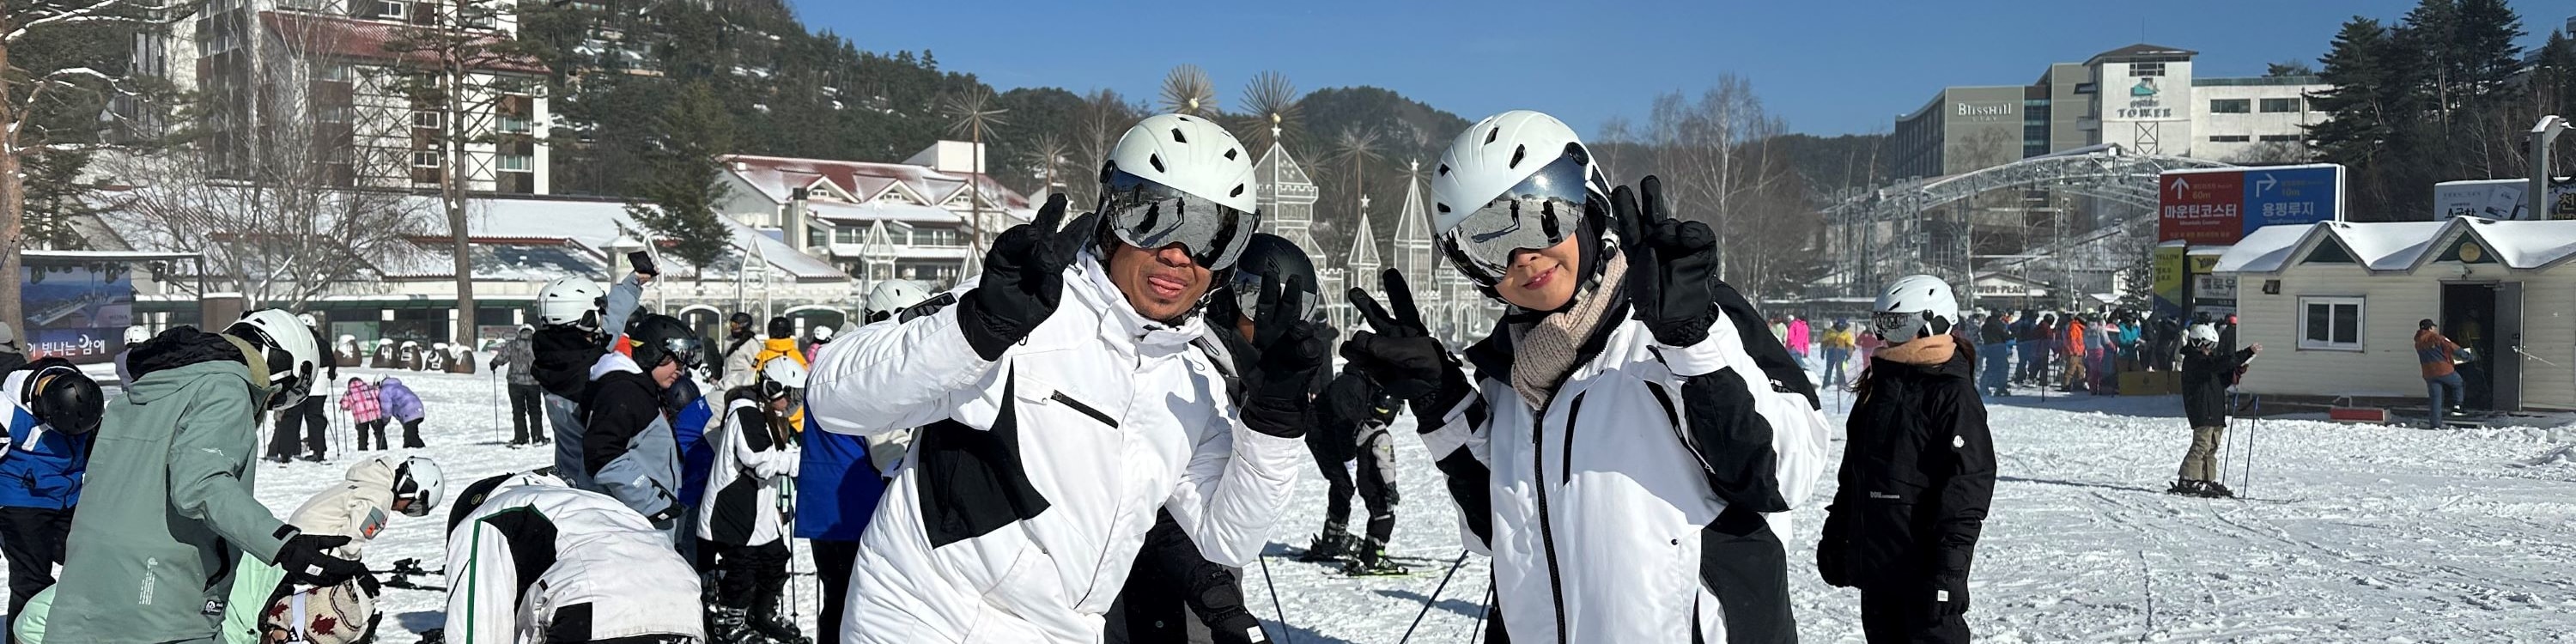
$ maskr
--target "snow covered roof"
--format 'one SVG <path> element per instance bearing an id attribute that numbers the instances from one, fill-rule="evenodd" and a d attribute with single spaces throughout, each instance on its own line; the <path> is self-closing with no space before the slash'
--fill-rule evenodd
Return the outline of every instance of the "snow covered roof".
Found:
<path id="1" fill-rule="evenodd" d="M 2462 222 L 2462 228 L 2494 253 L 2498 261 L 2511 268 L 2520 269 L 2542 268 L 2576 255 L 2576 221 L 2504 221 L 2475 218 L 2460 218 L 2453 221 Z"/>
<path id="2" fill-rule="evenodd" d="M 966 218 L 957 213 L 938 207 L 921 205 L 898 200 L 881 200 L 860 204 L 854 204 L 824 201 L 808 201 L 808 210 L 810 215 L 836 224 L 863 224 L 879 221 L 891 221 L 916 223 L 964 224 Z"/>
<path id="3" fill-rule="evenodd" d="M 1034 207 L 1026 197 L 992 179 L 989 174 L 941 172 L 925 166 L 900 163 L 794 158 L 738 154 L 719 157 L 729 170 L 773 202 L 785 203 L 795 188 L 809 187 L 819 178 L 858 200 L 869 201 L 898 184 L 933 205 L 944 204 L 961 196 L 970 183 L 977 185 L 989 203 L 1023 222 L 1034 217 Z"/>
<path id="4" fill-rule="evenodd" d="M 476 236 L 561 238 L 574 240 L 594 249 L 608 249 L 619 236 L 641 237 L 644 229 L 627 214 L 625 201 L 579 199 L 483 198 L 472 200 L 474 207 L 469 213 L 471 233 Z M 707 277 L 730 276 L 743 255 L 758 252 L 772 268 L 802 281 L 847 280 L 847 276 L 827 261 L 808 256 L 787 244 L 728 218 L 718 217 L 732 233 L 736 256 L 714 266 Z M 674 267 L 670 275 L 675 278 L 697 278 L 696 271 L 674 256 L 661 260 Z"/>
<path id="5" fill-rule="evenodd" d="M 2248 234 L 2225 252 L 2211 270 L 2216 273 L 2259 272 L 2274 272 L 2286 265 L 2294 250 L 2302 246 L 2313 224 L 2263 226 Z"/>
<path id="6" fill-rule="evenodd" d="M 2354 262 L 2375 273 L 2403 273 L 2412 271 L 2439 258 L 2449 242 L 2467 234 L 2494 253 L 2496 261 L 2512 269 L 2541 269 L 2576 255 L 2576 221 L 2503 221 L 2463 217 L 2440 221 L 2362 223 L 2338 222 L 2263 227 L 2241 240 L 2222 256 L 2212 271 L 2223 273 L 2276 273 L 2291 265 L 2320 244 L 2334 243 L 2347 252 Z"/>

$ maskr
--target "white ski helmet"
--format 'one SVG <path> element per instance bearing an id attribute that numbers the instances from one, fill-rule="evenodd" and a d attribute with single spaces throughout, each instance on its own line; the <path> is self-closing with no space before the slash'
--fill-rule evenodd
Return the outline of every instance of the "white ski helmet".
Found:
<path id="1" fill-rule="evenodd" d="M 1918 274 L 1899 278 L 1889 285 L 1874 302 L 1872 331 L 1876 336 L 1892 345 L 1949 332 L 1958 322 L 1960 311 L 1958 301 L 1950 285 L 1935 276 Z"/>
<path id="2" fill-rule="evenodd" d="M 892 317 L 897 311 L 917 305 L 931 297 L 927 289 L 912 280 L 890 279 L 878 283 L 870 289 L 864 304 L 863 319 L 871 323 Z"/>
<path id="3" fill-rule="evenodd" d="M 320 323 L 316 317 L 310 313 L 301 313 L 296 315 L 296 319 L 301 323 L 309 327 L 319 329 Z"/>
<path id="4" fill-rule="evenodd" d="M 415 517 L 426 516 L 436 508 L 443 498 L 443 472 L 435 462 L 427 457 L 408 457 L 396 469 L 392 490 L 396 499 L 405 499 L 411 501 L 402 513 Z"/>
<path id="5" fill-rule="evenodd" d="M 587 330 L 597 331 L 600 324 L 600 311 L 605 305 L 606 291 L 590 280 L 577 276 L 567 276 L 552 280 L 539 291 L 537 305 L 539 320 L 546 325 L 574 326 Z"/>
<path id="6" fill-rule="evenodd" d="M 1587 200 L 1606 200 L 1611 188 L 1575 132 L 1557 118 L 1536 111 L 1514 110 L 1487 117 L 1461 133 L 1442 154 L 1433 174 L 1430 232 L 1455 268 L 1479 285 L 1492 286 L 1506 273 L 1516 250 L 1553 247 L 1576 233 L 1582 221 Z"/>
<path id="7" fill-rule="evenodd" d="M 2220 335 L 2213 325 L 2206 323 L 2198 323 L 2190 326 L 2186 332 L 2186 338 L 2189 343 L 2199 345 L 2215 345 L 2220 339 Z"/>
<path id="8" fill-rule="evenodd" d="M 834 332 L 832 327 L 825 325 L 817 325 L 810 330 L 810 334 L 814 343 L 819 344 L 827 343 L 832 339 Z"/>
<path id="9" fill-rule="evenodd" d="M 127 327 L 123 333 L 123 341 L 128 345 L 146 342 L 152 337 L 152 333 L 144 326 L 136 325 Z"/>
<path id="10" fill-rule="evenodd" d="M 1101 171 L 1102 195 L 1098 206 L 1099 224 L 1129 245 L 1150 249 L 1180 243 L 1197 264 L 1213 271 L 1230 267 L 1261 222 L 1254 189 L 1253 155 L 1226 129 L 1199 117 L 1167 113 L 1147 118 L 1120 136 Z"/>
<path id="11" fill-rule="evenodd" d="M 272 411 L 288 409 L 302 403 L 315 379 L 320 376 L 321 353 L 312 329 L 298 321 L 293 315 L 279 309 L 262 309 L 249 312 L 225 330 L 224 334 L 252 342 L 262 352 L 269 375 L 268 385 L 274 388 L 266 407 Z"/>
<path id="12" fill-rule="evenodd" d="M 765 400 L 773 400 L 789 396 L 795 391 L 805 388 L 809 375 L 808 368 L 791 358 L 779 357 L 770 360 L 761 367 L 759 388 Z"/>

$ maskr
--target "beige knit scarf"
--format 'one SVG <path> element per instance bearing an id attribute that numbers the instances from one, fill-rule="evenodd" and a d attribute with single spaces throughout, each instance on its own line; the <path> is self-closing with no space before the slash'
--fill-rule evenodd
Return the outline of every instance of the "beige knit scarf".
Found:
<path id="1" fill-rule="evenodd" d="M 1548 315 L 1536 323 L 1519 329 L 1511 375 L 1512 385 L 1534 409 L 1543 409 L 1575 365 L 1581 344 L 1594 333 L 1612 307 L 1627 267 L 1624 255 L 1614 255 L 1607 262 L 1596 286 L 1566 310 Z"/>

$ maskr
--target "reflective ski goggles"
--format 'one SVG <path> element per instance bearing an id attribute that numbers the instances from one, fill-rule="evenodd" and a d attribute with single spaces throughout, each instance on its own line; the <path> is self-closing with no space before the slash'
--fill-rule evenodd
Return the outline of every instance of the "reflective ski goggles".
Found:
<path id="1" fill-rule="evenodd" d="M 1899 344 L 1931 335 L 1948 332 L 1947 324 L 1938 324 L 1928 311 L 1918 312 L 1877 312 L 1872 315 L 1872 334 L 1891 344 Z"/>
<path id="2" fill-rule="evenodd" d="M 1258 316 L 1263 280 L 1263 276 L 1249 271 L 1234 271 L 1229 287 L 1240 313 L 1247 317 Z M 1315 292 L 1299 291 L 1300 305 L 1295 313 L 1295 319 L 1312 319 L 1319 306 L 1321 297 Z M 1283 289 L 1282 297 L 1287 296 Z"/>
<path id="3" fill-rule="evenodd" d="M 1580 152 L 1569 152 L 1466 216 L 1440 238 L 1451 260 L 1489 286 L 1507 274 L 1516 251 L 1552 248 L 1574 235 L 1582 220 L 1587 203 L 1596 196 L 1587 185 L 1589 161 Z"/>
<path id="4" fill-rule="evenodd" d="M 1216 204 L 1211 201 L 1114 168 L 1108 170 L 1099 214 L 1121 242 L 1143 249 L 1156 249 L 1179 243 L 1197 265 L 1212 270 L 1227 268 L 1238 259 L 1258 226 L 1259 215 Z"/>

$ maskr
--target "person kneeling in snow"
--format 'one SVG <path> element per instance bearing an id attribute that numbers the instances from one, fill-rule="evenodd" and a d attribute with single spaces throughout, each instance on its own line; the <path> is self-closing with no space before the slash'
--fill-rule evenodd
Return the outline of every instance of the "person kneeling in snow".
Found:
<path id="1" fill-rule="evenodd" d="M 789 417 L 806 383 L 807 369 L 792 360 L 773 359 L 763 366 L 756 384 L 727 392 L 720 427 L 708 440 L 718 460 L 709 477 L 709 492 L 701 497 L 694 531 L 702 546 L 715 551 L 716 604 L 709 607 L 709 632 L 718 644 L 767 640 L 784 643 L 808 643 L 794 622 L 780 613 L 780 595 L 788 582 L 790 499 L 780 487 L 797 472 L 801 457 Z"/>
<path id="2" fill-rule="evenodd" d="M 284 574 L 276 568 L 245 559 L 237 569 L 237 580 L 225 619 L 225 637 L 232 642 L 298 642 L 328 644 L 364 641 L 373 633 L 381 616 L 373 607 L 380 590 L 376 579 L 366 575 L 334 586 L 306 587 L 280 583 Z M 340 485 L 315 494 L 293 513 L 290 521 L 314 534 L 345 536 L 350 540 L 330 553 L 354 561 L 362 558 L 365 547 L 381 534 L 393 514 L 422 518 L 435 510 L 443 495 L 443 475 L 437 463 L 421 456 L 402 459 L 376 456 L 351 465 Z"/>
<path id="3" fill-rule="evenodd" d="M 807 403 L 821 430 L 869 436 L 917 427 L 909 462 L 900 467 L 862 541 L 847 605 L 844 641 L 883 644 L 957 641 L 1095 643 L 1103 638 L 1103 616 L 1161 510 L 1168 510 L 1211 562 L 1248 565 L 1260 552 L 1300 470 L 1308 388 L 1328 349 L 1309 321 L 1293 321 L 1255 348 L 1241 398 L 1230 395 L 1213 357 L 1192 343 L 1211 331 L 1202 307 L 1257 228 L 1250 153 L 1220 126 L 1189 115 L 1162 115 L 1146 119 L 1121 137 L 1104 168 L 1099 210 L 1064 227 L 1066 200 L 1058 194 L 1030 222 L 995 239 L 980 275 L 908 313 L 910 320 L 866 326 L 822 352 Z"/>
<path id="4" fill-rule="evenodd" d="M 706 640 L 700 612 L 700 582 L 686 561 L 670 546 L 666 533 L 612 496 L 571 488 L 547 473 L 515 473 L 486 478 L 462 490 L 449 521 L 445 575 L 448 586 L 444 641 L 475 644 L 525 642 L 556 644 L 695 644 Z"/>
<path id="5" fill-rule="evenodd" d="M 322 354 L 310 329 L 282 310 L 268 309 L 251 312 L 220 334 L 208 334 L 184 327 L 172 330 L 135 349 L 129 364 L 138 380 L 128 394 L 108 403 L 69 540 L 67 560 L 49 614 L 51 637 L 60 642 L 188 642 L 214 639 L 233 584 L 233 563 L 245 554 L 283 567 L 291 582 L 332 586 L 366 573 L 364 565 L 331 554 L 348 537 L 306 533 L 277 519 L 253 495 L 259 449 L 256 423 L 262 413 L 294 408 L 308 393 Z"/>
<path id="6" fill-rule="evenodd" d="M 1952 329 L 1959 321 L 1957 301 L 1946 283 L 1925 274 L 1897 279 L 1877 301 L 1872 330 L 1890 345 L 1879 351 L 1857 385 L 1858 400 L 1847 421 L 1848 442 L 1839 473 L 1839 486 L 1817 547 L 1818 572 L 1830 586 L 1860 588 L 1863 629 L 1871 642 L 1967 642 L 1971 637 L 1962 616 L 1969 606 L 1968 579 L 1974 552 L 1993 491 L 1995 468 L 1992 442 L 1975 377 L 1975 354 Z"/>

